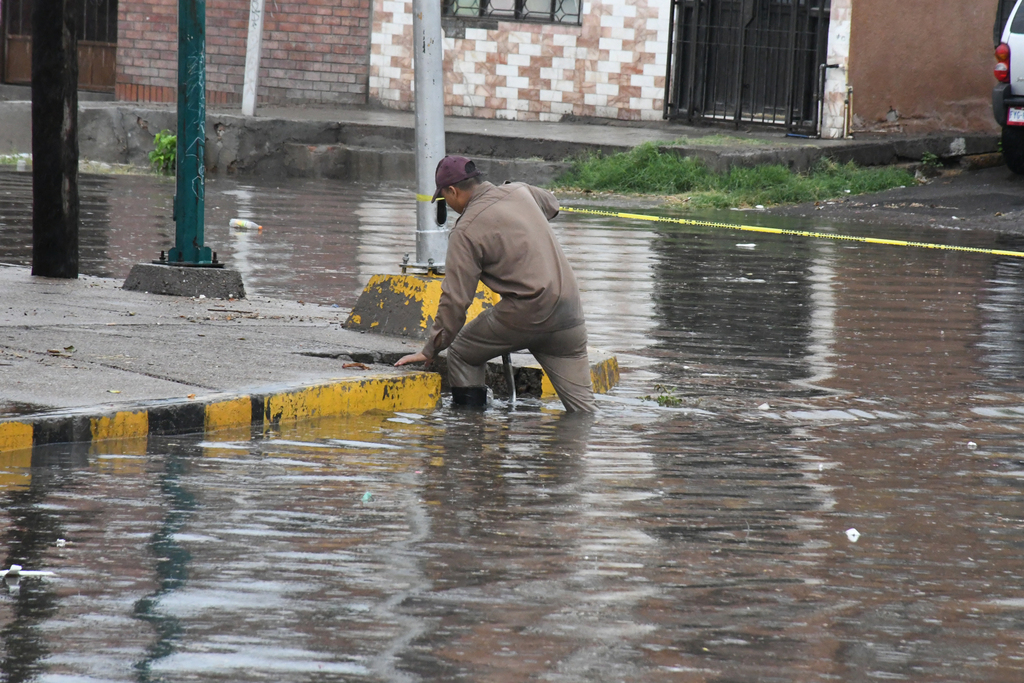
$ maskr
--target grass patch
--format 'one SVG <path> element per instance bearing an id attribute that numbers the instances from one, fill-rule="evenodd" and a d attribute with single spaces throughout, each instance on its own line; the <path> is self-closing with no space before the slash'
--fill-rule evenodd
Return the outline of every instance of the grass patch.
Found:
<path id="1" fill-rule="evenodd" d="M 85 160 L 80 160 L 79 165 L 79 174 L 115 175 L 151 176 L 156 174 L 154 172 L 144 167 L 127 164 L 100 162 Z"/>
<path id="2" fill-rule="evenodd" d="M 744 138 L 720 134 L 711 134 L 713 135 L 689 137 L 691 136 L 682 136 L 677 138 L 663 146 L 691 146 L 740 147 L 763 146 L 770 144 L 777 146 L 781 146 L 792 143 L 778 142 L 773 142 L 769 143 L 760 139 Z"/>
<path id="3" fill-rule="evenodd" d="M 100 162 L 80 159 L 78 168 L 79 174 L 116 175 L 154 175 L 154 172 L 143 167 L 127 164 Z M 32 155 L 27 153 L 18 154 L 0 155 L 0 165 L 15 165 L 20 161 L 26 161 L 26 171 L 31 171 L 32 165 Z"/>
<path id="4" fill-rule="evenodd" d="M 628 152 L 608 156 L 593 155 L 577 159 L 570 170 L 555 180 L 552 186 L 557 189 L 585 191 L 607 191 L 626 194 L 657 195 L 687 195 L 683 200 L 693 206 L 718 208 L 764 206 L 810 202 L 880 191 L 915 184 L 913 175 L 902 169 L 888 167 L 862 168 L 852 163 L 840 164 L 823 159 L 808 174 L 795 173 L 780 165 L 770 165 L 747 168 L 736 167 L 723 174 L 712 173 L 699 159 L 660 153 L 654 143 L 646 143 Z"/>
<path id="5" fill-rule="evenodd" d="M 27 163 L 31 161 L 31 155 L 26 153 L 20 154 L 16 153 L 14 154 L 6 154 L 0 155 L 0 165 L 16 165 L 19 160 L 25 160 Z"/>

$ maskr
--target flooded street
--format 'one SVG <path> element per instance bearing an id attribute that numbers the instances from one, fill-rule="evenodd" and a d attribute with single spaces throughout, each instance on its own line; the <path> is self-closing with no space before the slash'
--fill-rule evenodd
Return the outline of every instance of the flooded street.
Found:
<path id="1" fill-rule="evenodd" d="M 554 225 L 580 280 L 592 345 L 616 353 L 624 374 L 593 421 L 568 416 L 532 399 L 510 408 L 499 399 L 484 414 L 450 410 L 301 422 L 273 430 L 65 445 L 0 456 L 0 563 L 56 572 L 56 577 L 7 579 L 0 596 L 0 671 L 5 681 L 355 681 L 756 682 L 965 681 L 1017 683 L 1024 668 L 1024 262 L 1004 257 L 782 237 L 563 214 Z M 371 273 L 397 272 L 402 253 L 414 251 L 412 192 L 320 181 L 252 182 L 219 178 L 208 183 L 206 243 L 243 275 L 249 293 L 350 308 Z M 171 182 L 147 177 L 88 177 L 83 181 L 82 273 L 118 277 L 172 245 Z M 31 253 L 28 175 L 0 169 L 0 262 L 28 264 Z M 804 222 L 740 212 L 719 212 L 709 218 L 981 247 L 994 246 L 995 234 Z M 226 226 L 236 216 L 262 223 L 263 231 L 236 231 Z"/>

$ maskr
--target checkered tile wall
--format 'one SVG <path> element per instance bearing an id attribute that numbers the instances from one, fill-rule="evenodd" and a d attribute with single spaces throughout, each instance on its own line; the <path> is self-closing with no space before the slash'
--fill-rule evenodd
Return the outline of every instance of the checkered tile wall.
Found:
<path id="1" fill-rule="evenodd" d="M 444 37 L 445 96 L 446 115 L 555 122 L 565 115 L 631 120 L 660 119 L 662 115 L 669 22 L 670 0 L 594 0 L 584 2 L 582 25 L 534 24 L 499 21 L 496 30 L 465 24 L 463 37 Z M 371 100 L 388 107 L 407 110 L 413 107 L 412 0 L 374 0 L 369 87 Z"/>

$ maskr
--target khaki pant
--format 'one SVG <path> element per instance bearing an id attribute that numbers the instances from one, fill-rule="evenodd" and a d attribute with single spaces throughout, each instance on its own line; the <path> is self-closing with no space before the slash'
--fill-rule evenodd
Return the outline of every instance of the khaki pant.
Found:
<path id="1" fill-rule="evenodd" d="M 458 387 L 485 386 L 486 362 L 505 353 L 527 349 L 542 366 L 567 411 L 595 412 L 596 407 L 592 391 L 590 363 L 587 354 L 587 335 L 585 323 L 566 330 L 536 334 L 508 327 L 494 320 L 491 310 L 487 310 L 464 327 L 457 335 L 448 350 L 448 366 L 450 385 Z"/>

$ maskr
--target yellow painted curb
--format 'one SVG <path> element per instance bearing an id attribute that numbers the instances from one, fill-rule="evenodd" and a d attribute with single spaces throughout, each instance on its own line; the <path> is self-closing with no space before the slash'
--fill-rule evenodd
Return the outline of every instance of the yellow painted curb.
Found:
<path id="1" fill-rule="evenodd" d="M 91 419 L 90 433 L 93 441 L 116 439 L 136 438 L 149 435 L 148 412 L 144 411 L 136 412 L 123 411 L 116 413 L 112 416 L 102 416 Z"/>
<path id="2" fill-rule="evenodd" d="M 33 444 L 33 429 L 32 424 L 21 422 L 8 422 L 4 423 L 0 423 L 0 452 L 11 451 L 20 449 L 31 448 Z"/>
<path id="3" fill-rule="evenodd" d="M 250 425 L 252 421 L 252 402 L 250 396 L 243 396 L 233 399 L 209 403 L 205 406 L 204 431 L 209 432 L 233 428 Z"/>
<path id="4" fill-rule="evenodd" d="M 388 411 L 435 408 L 441 397 L 441 377 L 435 373 L 416 373 L 399 377 L 391 376 L 368 377 L 353 381 L 340 382 L 304 388 L 294 391 L 268 396 L 264 401 L 264 427 L 285 420 L 345 415 L 356 415 L 375 410 Z"/>
<path id="5" fill-rule="evenodd" d="M 137 455 L 146 453 L 149 436 L 161 434 L 222 432 L 226 430 L 236 430 L 240 438 L 247 438 L 252 425 L 261 425 L 266 429 L 281 422 L 330 416 L 357 415 L 374 411 L 429 410 L 436 408 L 441 398 L 441 377 L 434 372 L 394 372 L 394 373 L 332 379 L 316 385 L 282 387 L 240 396 L 214 396 L 207 400 L 159 401 L 110 412 L 98 407 L 96 415 L 78 409 L 62 414 L 48 413 L 0 422 L 0 489 L 9 474 L 3 469 L 9 455 L 23 452 L 30 462 L 32 447 L 53 443 L 90 442 L 92 451 L 115 455 Z"/>

